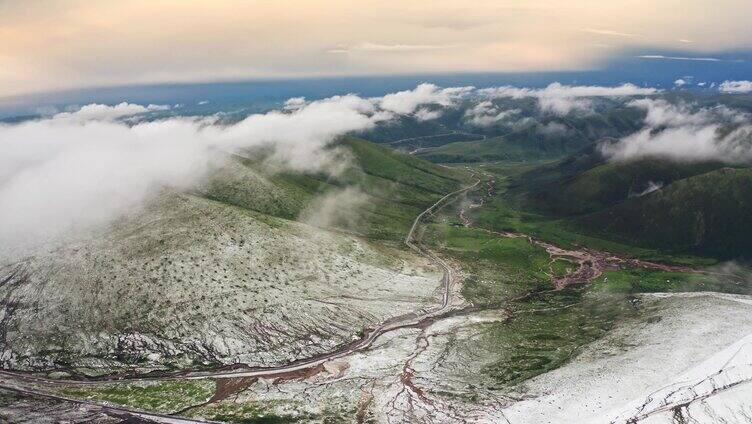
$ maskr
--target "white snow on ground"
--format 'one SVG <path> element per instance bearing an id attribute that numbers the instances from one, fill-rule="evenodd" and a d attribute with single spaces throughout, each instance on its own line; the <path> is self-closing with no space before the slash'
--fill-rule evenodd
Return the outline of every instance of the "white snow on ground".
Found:
<path id="1" fill-rule="evenodd" d="M 56 368 L 61 362 L 97 370 L 123 367 L 120 356 L 131 356 L 143 368 L 158 368 L 167 363 L 186 367 L 197 362 L 244 363 L 255 365 L 274 365 L 327 352 L 358 337 L 358 331 L 393 317 L 439 304 L 441 293 L 441 270 L 420 256 L 393 247 L 371 243 L 360 238 L 255 213 L 189 195 L 166 195 L 141 213 L 122 221 L 108 236 L 83 240 L 0 269 L 0 281 L 6 275 L 17 275 L 16 283 L 0 286 L 0 296 L 18 306 L 2 317 L 5 330 L 0 361 L 6 368 Z"/>
<path id="2" fill-rule="evenodd" d="M 503 411 L 511 423 L 625 423 L 652 411 L 661 411 L 665 404 L 676 405 L 713 393 L 714 389 L 732 385 L 733 388 L 690 405 L 689 414 L 694 418 L 705 416 L 698 422 L 752 422 L 749 404 L 744 402 L 752 393 L 752 385 L 734 384 L 752 379 L 752 297 L 709 293 L 667 295 L 643 295 L 646 322 L 624 322 L 606 337 L 590 345 L 568 365 L 530 380 L 523 386 L 526 399 L 511 405 Z M 669 406 L 667 411 L 653 413 L 646 422 L 672 422 L 673 412 Z"/>
<path id="3" fill-rule="evenodd" d="M 568 365 L 525 382 L 516 393 L 488 390 L 483 387 L 483 359 L 456 349 L 457 344 L 477 337 L 479 326 L 505 318 L 502 311 L 486 311 L 446 318 L 421 329 L 405 329 L 382 335 L 370 349 L 338 360 L 334 371 L 325 371 L 308 379 L 280 382 L 262 379 L 234 398 L 233 402 L 259 401 L 279 407 L 273 412 L 280 414 L 291 412 L 321 414 L 327 408 L 354 415 L 353 407 L 367 411 L 364 417 L 378 423 L 401 422 L 446 423 L 456 422 L 477 423 L 543 424 L 632 423 L 673 423 L 673 406 L 696 399 L 682 414 L 704 423 L 751 423 L 752 412 L 747 404 L 752 385 L 742 384 L 752 377 L 752 297 L 709 293 L 643 295 L 640 317 L 624 321 L 605 337 L 585 347 Z"/>
<path id="4" fill-rule="evenodd" d="M 644 395 L 629 404 L 623 413 L 619 414 L 612 422 L 624 423 L 636 421 L 670 423 L 675 422 L 674 418 L 680 414 L 702 422 L 752 422 L 752 404 L 741 399 L 749 399 L 752 389 L 748 384 L 752 379 L 752 333 L 700 363 L 658 390 Z M 738 299 L 748 304 L 749 299 Z"/>

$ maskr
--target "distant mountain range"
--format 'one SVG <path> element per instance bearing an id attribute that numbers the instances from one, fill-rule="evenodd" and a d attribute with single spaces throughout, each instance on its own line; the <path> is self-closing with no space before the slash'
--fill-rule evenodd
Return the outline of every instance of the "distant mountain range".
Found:
<path id="1" fill-rule="evenodd" d="M 643 128 L 646 112 L 617 101 L 603 100 L 596 104 L 597 113 L 575 114 L 559 117 L 541 114 L 526 100 L 510 100 L 506 107 L 519 109 L 518 119 L 483 128 L 469 128 L 462 112 L 448 113 L 436 121 L 421 127 L 419 123 L 399 126 L 416 134 L 443 124 L 444 138 L 418 136 L 394 143 L 422 158 L 439 163 L 469 164 L 490 163 L 524 166 L 527 170 L 512 176 L 508 199 L 522 209 L 563 221 L 583 233 L 628 244 L 678 253 L 688 253 L 728 258 L 751 256 L 752 246 L 749 236 L 752 232 L 752 170 L 744 163 L 728 164 L 715 159 L 686 161 L 650 156 L 624 160 L 609 160 L 600 152 L 599 145 L 604 142 L 614 142 Z M 729 96 L 670 92 L 655 97 L 677 105 L 694 105 L 695 109 L 716 110 L 719 104 L 743 114 L 752 111 L 752 95 Z M 510 126 L 521 121 L 525 122 L 516 130 Z M 472 139 L 459 141 L 450 137 L 464 137 Z"/>

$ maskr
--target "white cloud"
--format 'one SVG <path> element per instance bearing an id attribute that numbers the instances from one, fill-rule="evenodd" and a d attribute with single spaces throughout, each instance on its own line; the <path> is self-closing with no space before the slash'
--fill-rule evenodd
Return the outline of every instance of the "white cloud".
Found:
<path id="1" fill-rule="evenodd" d="M 653 55 L 639 55 L 638 58 L 648 59 L 671 60 L 699 61 L 716 62 L 721 62 L 722 60 L 717 58 L 707 57 L 683 57 L 675 56 Z"/>
<path id="2" fill-rule="evenodd" d="M 555 122 L 552 121 L 544 125 L 538 125 L 536 129 L 539 134 L 550 137 L 560 137 L 565 135 L 570 132 L 570 128 L 565 125 L 561 123 Z"/>
<path id="3" fill-rule="evenodd" d="M 718 122 L 726 122 L 740 124 L 744 123 L 749 119 L 748 115 L 741 112 L 730 109 L 725 106 L 719 106 L 711 108 L 704 108 L 694 111 L 691 104 L 683 103 L 674 104 L 662 99 L 638 99 L 631 102 L 627 105 L 642 109 L 647 112 L 644 120 L 647 125 L 653 128 L 667 126 L 673 127 L 684 126 L 699 126 L 711 124 Z"/>
<path id="4" fill-rule="evenodd" d="M 329 192 L 316 198 L 303 210 L 298 218 L 301 221 L 316 226 L 325 228 L 332 227 L 344 228 L 350 230 L 357 230 L 360 216 L 360 210 L 367 205 L 369 200 L 368 196 L 356 187 L 350 186 L 343 189 Z"/>
<path id="5" fill-rule="evenodd" d="M 348 46 L 340 46 L 334 49 L 328 50 L 328 53 L 336 53 L 371 52 L 390 52 L 395 53 L 428 51 L 444 49 L 452 47 L 454 45 L 429 45 L 407 44 L 384 44 L 368 42 L 364 42 Z"/>
<path id="6" fill-rule="evenodd" d="M 188 188 L 202 178 L 210 167 L 215 150 L 233 151 L 258 146 L 270 146 L 273 152 L 270 159 L 279 166 L 298 171 L 325 171 L 341 168 L 341 157 L 325 147 L 336 137 L 348 132 L 368 129 L 384 118 L 370 99 L 347 95 L 312 102 L 292 112 L 275 111 L 251 115 L 234 125 L 219 125 L 214 118 L 170 118 L 148 122 L 127 123 L 117 119 L 149 111 L 148 107 L 123 103 L 116 106 L 88 105 L 75 112 L 62 113 L 49 118 L 8 125 L 0 125 L 0 212 L 0 248 L 10 249 L 22 242 L 37 242 L 107 223 L 138 207 L 165 187 Z"/>
<path id="7" fill-rule="evenodd" d="M 636 133 L 615 142 L 600 144 L 600 150 L 607 158 L 615 160 L 625 160 L 644 157 L 662 157 L 682 161 L 697 161 L 716 160 L 732 164 L 752 162 L 752 125 L 749 124 L 750 118 L 747 114 L 724 107 L 693 109 L 691 105 L 683 104 L 671 104 L 662 99 L 642 99 L 631 102 L 632 106 L 646 110 L 645 127 Z"/>
<path id="8" fill-rule="evenodd" d="M 467 123 L 477 127 L 488 127 L 500 122 L 504 121 L 511 117 L 520 113 L 520 109 L 502 110 L 496 106 L 490 101 L 482 101 L 466 111 L 464 115 Z"/>
<path id="9" fill-rule="evenodd" d="M 642 88 L 632 84 L 625 84 L 614 87 L 592 86 L 570 86 L 557 83 L 552 83 L 545 88 L 539 89 L 520 88 L 508 86 L 497 87 L 478 90 L 479 95 L 491 98 L 521 98 L 530 97 L 538 99 L 538 106 L 541 111 L 561 116 L 568 114 L 574 111 L 591 112 L 591 101 L 587 98 L 598 97 L 624 97 L 655 94 L 659 91 L 654 88 Z"/>
<path id="10" fill-rule="evenodd" d="M 439 118 L 442 114 L 442 110 L 433 110 L 426 108 L 419 108 L 414 114 L 415 118 L 419 121 L 424 121 L 433 120 Z"/>
<path id="11" fill-rule="evenodd" d="M 687 80 L 686 82 L 685 80 L 680 78 L 674 81 L 674 85 L 677 87 L 681 87 L 687 84 Z"/>
<path id="12" fill-rule="evenodd" d="M 642 88 L 632 84 L 623 84 L 619 86 L 612 87 L 596 86 L 569 86 L 558 83 L 552 83 L 542 91 L 544 96 L 561 97 L 618 97 L 655 94 L 659 91 L 654 88 Z"/>
<path id="13" fill-rule="evenodd" d="M 306 102 L 305 97 L 295 97 L 289 99 L 284 102 L 283 107 L 284 110 L 291 111 L 297 110 L 305 106 Z"/>
<path id="14" fill-rule="evenodd" d="M 726 93 L 747 93 L 752 92 L 752 81 L 744 80 L 740 81 L 725 81 L 720 85 L 719 90 Z"/>
<path id="15" fill-rule="evenodd" d="M 152 111 L 168 110 L 170 107 L 166 105 L 155 105 L 151 104 L 145 107 L 145 106 L 123 102 L 113 106 L 101 104 L 93 104 L 84 106 L 77 110 L 72 112 L 65 112 L 54 115 L 53 119 L 60 121 L 67 120 L 69 121 L 82 122 L 93 120 L 111 121 L 130 116 L 146 113 Z"/>
<path id="16" fill-rule="evenodd" d="M 632 38 L 637 36 L 637 34 L 628 33 L 610 30 L 604 29 L 587 28 L 583 28 L 581 31 L 595 34 L 612 36 Z"/>
<path id="17" fill-rule="evenodd" d="M 629 197 L 641 197 L 661 189 L 664 185 L 663 182 L 648 181 L 647 186 L 642 190 L 636 193 L 632 193 Z"/>
<path id="18" fill-rule="evenodd" d="M 184 189 L 196 184 L 211 167 L 217 150 L 233 151 L 257 147 L 270 147 L 272 154 L 267 160 L 285 169 L 303 172 L 339 172 L 344 166 L 341 153 L 327 147 L 336 137 L 350 132 L 367 130 L 397 114 L 414 115 L 418 120 L 433 119 L 441 115 L 441 107 L 452 107 L 472 91 L 472 87 L 440 88 L 431 84 L 422 84 L 414 89 L 386 95 L 380 98 L 363 98 L 356 95 L 336 96 L 318 101 L 307 101 L 303 98 L 290 98 L 280 110 L 251 115 L 239 122 L 229 125 L 220 124 L 217 118 L 172 117 L 151 121 L 130 119 L 152 111 L 165 110 L 166 106 L 123 103 L 113 106 L 94 104 L 45 118 L 14 124 L 0 124 L 0 216 L 0 248 L 8 249 L 23 240 L 34 242 L 105 224 L 140 206 L 165 187 Z"/>
<path id="19" fill-rule="evenodd" d="M 470 93 L 474 87 L 460 87 L 440 88 L 434 84 L 422 83 L 412 90 L 401 91 L 396 93 L 388 94 L 375 100 L 380 108 L 385 111 L 405 115 L 414 113 L 421 105 L 438 105 L 444 107 L 451 107 L 456 105 L 458 100 Z"/>
<path id="20" fill-rule="evenodd" d="M 592 104 L 590 100 L 582 98 L 549 96 L 539 97 L 538 101 L 539 107 L 542 112 L 550 113 L 559 116 L 564 116 L 570 113 L 577 111 L 588 113 L 592 112 Z"/>
<path id="21" fill-rule="evenodd" d="M 172 106 L 168 105 L 162 105 L 150 104 L 146 107 L 148 111 L 163 111 L 170 110 Z"/>
<path id="22" fill-rule="evenodd" d="M 289 99 L 280 110 L 251 115 L 239 122 L 229 125 L 220 124 L 216 118 L 170 117 L 149 122 L 140 119 L 140 115 L 169 108 L 165 106 L 123 103 L 113 106 L 94 104 L 41 119 L 0 126 L 0 224 L 0 247 L 8 247 L 11 241 L 61 235 L 69 231 L 105 224 L 139 206 L 164 187 L 187 188 L 198 182 L 211 166 L 212 151 L 270 147 L 273 152 L 269 160 L 287 169 L 304 172 L 342 169 L 341 157 L 326 147 L 333 139 L 349 132 L 366 130 L 397 115 L 410 115 L 420 120 L 435 119 L 447 108 L 454 107 L 474 94 L 481 99 L 465 116 L 470 124 L 484 126 L 510 119 L 520 113 L 518 109 L 504 110 L 485 99 L 501 97 L 538 99 L 538 108 L 547 113 L 565 114 L 575 110 L 588 110 L 591 97 L 621 97 L 652 94 L 658 90 L 626 84 L 618 87 L 568 86 L 556 83 L 542 89 L 505 87 L 477 90 L 471 87 L 441 88 L 432 84 L 422 84 L 413 89 L 371 98 L 348 95 L 313 101 L 297 98 Z M 675 127 L 704 125 L 703 116 L 681 107 L 635 101 L 634 105 L 648 110 L 646 122 L 651 128 L 663 125 Z M 730 110 L 714 109 L 709 113 L 740 125 Z M 519 118 L 514 125 L 528 120 Z"/>

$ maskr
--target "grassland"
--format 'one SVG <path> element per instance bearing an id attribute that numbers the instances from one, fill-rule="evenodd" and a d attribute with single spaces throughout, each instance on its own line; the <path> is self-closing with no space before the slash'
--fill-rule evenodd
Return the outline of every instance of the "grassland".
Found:
<path id="1" fill-rule="evenodd" d="M 639 313 L 625 297 L 619 296 L 593 294 L 584 289 L 567 289 L 559 292 L 549 292 L 534 294 L 522 301 L 513 303 L 509 307 L 510 318 L 506 322 L 493 324 L 486 327 L 482 334 L 481 343 L 486 344 L 493 353 L 493 361 L 484 368 L 484 372 L 501 386 L 513 386 L 535 376 L 557 368 L 575 356 L 581 348 L 606 334 L 617 323 Z"/>
<path id="2" fill-rule="evenodd" d="M 594 157 L 584 159 L 578 166 L 571 168 L 573 163 L 569 161 L 560 162 L 552 165 L 544 166 L 525 175 L 525 181 L 520 181 L 519 189 L 533 191 L 535 195 L 529 199 L 537 208 L 565 215 L 579 214 L 593 212 L 615 205 L 633 197 L 638 197 L 647 193 L 651 186 L 656 189 L 682 179 L 701 174 L 720 168 L 722 164 L 710 161 L 690 164 L 676 164 L 668 161 L 656 159 L 645 159 L 637 161 L 617 162 L 606 162 L 598 156 L 595 151 L 585 153 Z M 588 169 L 584 164 L 592 166 Z"/>
<path id="3" fill-rule="evenodd" d="M 752 184 L 752 169 L 723 168 L 677 181 L 656 192 L 641 197 L 633 198 L 607 209 L 574 219 L 574 223 L 580 226 L 590 225 L 596 229 L 595 234 L 613 234 L 615 239 L 628 243 L 650 246 L 671 252 L 690 252 L 723 258 L 749 257 L 752 250 L 752 241 L 749 236 L 752 232 Z"/>
<path id="4" fill-rule="evenodd" d="M 599 232 L 592 228 L 588 231 L 584 222 L 576 223 L 570 219 L 537 211 L 526 206 L 524 200 L 520 200 L 518 192 L 510 191 L 510 185 L 526 168 L 519 168 L 499 171 L 499 167 L 479 167 L 487 173 L 485 178 L 495 180 L 495 195 L 487 200 L 484 207 L 470 211 L 469 216 L 477 227 L 498 231 L 509 231 L 527 234 L 566 248 L 585 247 L 643 259 L 697 266 L 708 266 L 717 263 L 717 259 L 678 252 L 670 252 L 656 248 L 641 246 L 611 238 L 599 237 Z M 489 170 L 497 172 L 491 175 Z"/>
<path id="5" fill-rule="evenodd" d="M 261 404 L 256 402 L 247 402 L 242 404 L 225 402 L 209 405 L 198 408 L 191 411 L 191 416 L 229 423 L 248 424 L 279 424 L 299 422 L 312 417 L 296 415 L 280 415 L 270 411 L 267 406 Z"/>
<path id="6" fill-rule="evenodd" d="M 522 162 L 533 162 L 558 159 L 591 145 L 598 140 L 605 137 L 619 137 L 630 133 L 640 128 L 641 114 L 637 109 L 620 107 L 603 98 L 599 102 L 607 109 L 597 114 L 571 115 L 565 118 L 553 118 L 539 115 L 534 103 L 528 100 L 514 101 L 502 108 L 521 110 L 514 125 L 499 123 L 502 127 L 475 128 L 474 131 L 482 132 L 489 137 L 483 140 L 464 140 L 419 150 L 417 154 L 425 159 L 439 163 Z"/>
<path id="7" fill-rule="evenodd" d="M 238 403 L 230 401 L 222 401 L 205 405 L 215 392 L 215 382 L 208 380 L 175 381 L 152 383 L 115 383 L 93 387 L 71 387 L 60 389 L 59 393 L 67 397 L 92 401 L 105 402 L 148 411 L 164 413 L 174 413 L 180 411 L 181 415 L 230 423 L 247 424 L 265 423 L 278 424 L 300 422 L 343 422 L 344 417 L 352 415 L 354 411 L 341 411 L 334 407 L 326 407 L 317 412 L 303 412 L 311 408 L 307 405 L 286 402 L 264 401 L 250 401 Z"/>
<path id="8" fill-rule="evenodd" d="M 466 352 L 468 357 L 485 361 L 482 372 L 491 388 L 499 389 L 517 385 L 532 377 L 560 367 L 576 356 L 583 348 L 606 334 L 619 323 L 638 317 L 643 313 L 635 296 L 649 292 L 720 291 L 734 293 L 744 292 L 745 287 L 726 275 L 700 274 L 628 268 L 608 271 L 588 285 L 554 291 L 551 282 L 552 277 L 565 275 L 575 268 L 574 264 L 564 259 L 551 259 L 545 250 L 531 243 L 524 237 L 505 237 L 483 229 L 464 227 L 456 217 L 459 211 L 448 207 L 430 224 L 425 235 L 425 241 L 461 266 L 464 274 L 462 293 L 467 300 L 483 308 L 502 308 L 508 317 L 503 321 L 479 325 L 476 330 L 478 337 L 467 343 L 459 343 L 457 348 Z M 475 224 L 490 230 L 527 233 L 565 247 L 583 247 L 606 250 L 632 256 L 708 265 L 715 262 L 703 258 L 666 255 L 659 252 L 582 235 L 564 221 L 519 210 L 506 197 L 506 177 L 495 174 L 497 185 L 494 197 L 486 197 L 484 206 L 465 210 Z M 468 201 L 477 204 L 487 191 L 483 187 L 470 195 Z"/>
<path id="9" fill-rule="evenodd" d="M 427 148 L 419 152 L 419 156 L 430 161 L 440 163 L 468 163 L 490 161 L 518 161 L 540 156 L 536 153 L 531 152 L 523 146 L 519 146 L 508 142 L 504 137 L 495 137 L 486 140 L 464 141 L 449 143 L 439 147 Z"/>
<path id="10" fill-rule="evenodd" d="M 468 175 L 460 171 L 438 166 L 405 154 L 362 140 L 348 137 L 341 140 L 331 148 L 343 150 L 345 156 L 351 157 L 351 166 L 338 175 L 294 173 L 265 166 L 262 159 L 253 160 L 235 156 L 203 187 L 199 190 L 199 194 L 210 199 L 284 219 L 297 219 L 314 198 L 348 187 L 354 188 L 365 198 L 357 212 L 357 220 L 343 229 L 360 233 L 370 238 L 396 241 L 401 239 L 408 231 L 413 219 L 424 209 L 447 193 L 455 190 L 468 181 Z M 351 205 L 342 205 L 343 211 Z"/>
<path id="11" fill-rule="evenodd" d="M 444 254 L 459 262 L 466 278 L 463 282 L 463 296 L 477 305 L 497 304 L 503 300 L 531 290 L 539 290 L 551 287 L 549 271 L 550 259 L 544 249 L 530 244 L 526 239 L 500 237 L 478 229 L 468 228 L 447 222 L 438 222 L 431 225 L 427 231 L 426 241 Z"/>
<path id="12" fill-rule="evenodd" d="M 91 387 L 72 387 L 60 389 L 59 393 L 68 397 L 89 400 L 104 401 L 119 405 L 164 413 L 169 413 L 177 411 L 205 402 L 213 395 L 215 388 L 214 382 L 210 380 L 192 380 L 190 381 L 176 381 L 153 383 L 137 383 L 119 384 Z"/>
<path id="13" fill-rule="evenodd" d="M 502 308 L 509 317 L 505 321 L 479 326 L 477 337 L 467 344 L 459 344 L 456 348 L 470 352 L 487 363 L 482 369 L 485 378 L 490 378 L 492 389 L 514 386 L 532 377 L 559 367 L 576 355 L 579 349 L 602 336 L 621 320 L 638 313 L 623 294 L 602 290 L 592 290 L 588 287 L 572 288 L 561 291 L 552 291 L 551 275 L 561 275 L 572 269 L 573 263 L 559 259 L 552 261 L 545 250 L 532 244 L 525 238 L 507 238 L 478 229 L 453 226 L 446 223 L 433 223 L 429 238 L 437 249 L 461 265 L 464 275 L 462 295 L 475 305 L 484 308 Z"/>
<path id="14" fill-rule="evenodd" d="M 615 271 L 607 271 L 593 282 L 593 291 L 620 293 L 683 292 L 705 291 L 747 294 L 751 291 L 742 279 L 729 275 L 685 273 L 643 269 L 624 269 Z"/>
<path id="15" fill-rule="evenodd" d="M 331 424 L 349 422 L 356 413 L 354 409 L 346 407 L 341 404 L 335 405 L 308 405 L 303 402 L 279 402 L 270 400 L 262 402 L 250 401 L 240 403 L 228 401 L 224 401 L 199 407 L 191 410 L 190 415 L 194 417 L 235 424 L 274 424 L 297 423 L 303 422 Z"/>
<path id="16" fill-rule="evenodd" d="M 535 222 L 542 229 L 547 222 L 553 222 L 565 232 L 590 236 L 589 244 L 598 239 L 611 241 L 618 250 L 630 245 L 633 254 L 652 251 L 664 260 L 674 257 L 695 256 L 725 259 L 748 258 L 752 245 L 747 235 L 752 229 L 749 219 L 752 205 L 751 169 L 743 167 L 728 167 L 716 161 L 681 163 L 655 158 L 650 158 L 620 162 L 608 162 L 603 159 L 594 145 L 562 160 L 533 167 L 496 165 L 480 167 L 496 175 L 503 186 L 500 192 L 507 207 L 519 212 L 518 217 L 528 223 Z M 506 224 L 520 224 L 510 219 L 507 213 Z M 572 238 L 559 234 L 558 239 Z"/>
<path id="17" fill-rule="evenodd" d="M 503 310 L 508 318 L 503 321 L 479 325 L 474 338 L 457 344 L 456 348 L 467 353 L 465 357 L 476 358 L 485 364 L 482 368 L 483 378 L 491 389 L 500 389 L 518 384 L 534 376 L 558 367 L 570 359 L 584 346 L 603 335 L 617 322 L 636 312 L 623 295 L 604 292 L 592 292 L 588 287 L 553 292 L 552 277 L 563 274 L 574 267 L 571 262 L 560 259 L 553 260 L 545 250 L 523 237 L 505 237 L 477 228 L 463 227 L 457 220 L 457 208 L 448 207 L 431 222 L 424 235 L 425 243 L 460 265 L 464 277 L 462 289 L 462 296 L 477 307 Z M 481 212 L 485 206 L 475 211 Z"/>

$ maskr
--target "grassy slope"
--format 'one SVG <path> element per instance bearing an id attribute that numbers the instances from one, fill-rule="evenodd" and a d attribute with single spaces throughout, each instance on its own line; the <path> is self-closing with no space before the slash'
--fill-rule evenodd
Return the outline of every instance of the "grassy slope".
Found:
<path id="1" fill-rule="evenodd" d="M 3 286 L 6 303 L 0 306 L 16 313 L 3 324 L 10 336 L 2 348 L 17 349 L 24 366 L 41 368 L 52 362 L 70 364 L 87 372 L 109 372 L 124 365 L 181 367 L 187 364 L 215 364 L 227 355 L 248 355 L 248 361 L 265 361 L 277 345 L 255 342 L 255 326 L 241 323 L 275 321 L 288 342 L 278 344 L 285 349 L 297 349 L 298 337 L 307 337 L 310 328 L 319 328 L 324 335 L 318 349 L 338 337 L 337 331 L 360 330 L 361 323 L 389 312 L 392 305 L 373 306 L 365 301 L 348 301 L 339 309 L 353 312 L 332 320 L 325 302 L 314 303 L 311 297 L 345 292 L 361 282 L 401 273 L 401 253 L 379 243 L 354 243 L 352 238 L 290 223 L 281 218 L 295 218 L 316 198 L 343 186 L 357 185 L 367 197 L 360 218 L 363 225 L 352 229 L 369 237 L 402 242 L 416 216 L 429 205 L 463 184 L 457 172 L 357 139 L 344 139 L 339 146 L 350 150 L 355 167 L 334 179 L 325 176 L 273 172 L 256 161 L 233 156 L 207 183 L 190 194 L 168 192 L 148 204 L 144 209 L 91 238 L 83 237 L 71 247 L 42 253 L 27 264 L 29 289 L 12 298 L 7 292 L 12 285 Z M 148 360 L 145 348 L 124 344 L 113 356 L 106 352 L 119 335 L 132 333 L 149 334 L 153 341 L 148 348 L 161 353 L 160 360 Z M 222 338 L 254 342 L 217 353 L 202 346 Z M 279 319 L 280 309 L 273 305 L 291 300 L 290 319 Z M 383 286 L 398 288 L 401 277 Z M 324 311 L 310 319 L 308 311 Z M 1 268 L 3 276 L 15 268 Z M 273 353 L 282 359 L 288 352 Z M 415 263 L 412 254 L 405 263 Z M 418 290 L 411 293 L 418 302 Z M 409 303 L 399 301 L 398 309 Z"/>
<path id="2" fill-rule="evenodd" d="M 678 180 L 710 171 L 719 168 L 722 164 L 711 162 L 692 164 L 680 164 L 654 159 L 625 162 L 604 162 L 584 171 L 569 176 L 561 169 L 554 170 L 562 176 L 552 181 L 537 181 L 533 179 L 520 187 L 533 192 L 530 198 L 539 209 L 547 210 L 560 215 L 568 215 L 595 212 L 622 202 L 645 191 L 651 183 L 666 185 Z"/>
<path id="3" fill-rule="evenodd" d="M 586 246 L 590 248 L 646 259 L 670 262 L 691 264 L 700 266 L 712 264 L 715 260 L 675 253 L 669 255 L 654 248 L 635 245 L 613 239 L 609 234 L 601 235 L 573 222 L 569 218 L 540 212 L 526 204 L 524 196 L 517 187 L 512 187 L 515 191 L 510 194 L 510 183 L 519 179 L 528 172 L 524 166 L 513 169 L 498 166 L 494 167 L 486 166 L 481 169 L 494 172 L 496 194 L 487 201 L 484 207 L 472 210 L 469 214 L 476 226 L 498 231 L 510 231 L 528 234 L 564 247 Z"/>
<path id="4" fill-rule="evenodd" d="M 642 197 L 630 199 L 613 207 L 576 219 L 577 224 L 597 228 L 599 233 L 616 235 L 626 242 L 648 245 L 666 249 L 732 257 L 749 255 L 752 250 L 752 241 L 749 237 L 752 231 L 752 169 L 738 169 L 724 168 L 674 182 L 665 188 Z"/>
<path id="5" fill-rule="evenodd" d="M 336 177 L 286 172 L 274 172 L 257 161 L 236 157 L 215 175 L 211 181 L 200 190 L 201 195 L 208 198 L 274 216 L 290 219 L 297 218 L 313 198 L 331 191 L 353 185 L 367 195 L 368 201 L 360 212 L 362 228 L 368 236 L 381 239 L 401 239 L 407 231 L 413 220 L 423 209 L 447 193 L 461 187 L 463 174 L 387 148 L 357 138 L 345 138 L 336 145 L 345 148 L 352 154 L 354 166 Z"/>
<path id="6" fill-rule="evenodd" d="M 514 386 L 532 377 L 557 368 L 575 356 L 582 347 L 601 337 L 618 323 L 641 315 L 641 310 L 635 306 L 634 294 L 647 292 L 714 291 L 748 294 L 749 290 L 743 280 L 714 275 L 679 273 L 626 268 L 607 272 L 591 285 L 551 292 L 550 275 L 563 275 L 572 264 L 563 260 L 552 261 L 546 252 L 522 238 L 506 238 L 476 229 L 462 227 L 456 218 L 457 210 L 448 210 L 431 226 L 426 241 L 434 243 L 435 249 L 459 262 L 465 275 L 462 292 L 464 297 L 478 306 L 506 305 L 507 319 L 479 327 L 477 336 L 472 343 L 460 343 L 459 349 L 467 351 L 470 356 L 489 361 L 483 368 L 483 374 L 491 379 L 490 388 Z M 504 180 L 497 177 L 497 195 L 470 213 L 477 225 L 489 228 L 508 229 L 530 233 L 563 245 L 579 245 L 657 259 L 691 262 L 701 265 L 707 263 L 692 257 L 662 256 L 659 252 L 583 235 L 572 228 L 568 222 L 519 210 L 513 207 L 504 195 Z M 504 166 L 505 171 L 519 174 L 528 171 L 519 165 L 513 169 Z M 486 190 L 479 190 L 469 196 L 477 196 Z M 483 170 L 495 169 L 484 165 Z M 477 197 L 471 201 L 478 204 Z"/>
<path id="7" fill-rule="evenodd" d="M 621 292 L 613 293 L 607 290 L 591 293 L 585 288 L 573 288 L 552 292 L 551 279 L 553 275 L 560 275 L 573 266 L 570 262 L 562 260 L 552 261 L 546 250 L 532 244 L 525 238 L 507 238 L 478 229 L 463 227 L 457 218 L 457 204 L 444 209 L 427 228 L 424 241 L 445 256 L 451 258 L 461 266 L 463 276 L 462 295 L 475 305 L 490 308 L 504 308 L 505 320 L 477 325 L 476 336 L 466 340 L 457 340 L 459 350 L 485 364 L 477 382 L 493 389 L 512 386 L 532 377 L 559 367 L 575 355 L 579 348 L 604 335 L 615 323 L 634 315 L 636 311 Z M 474 211 L 479 212 L 493 205 L 487 205 Z M 469 195 L 477 196 L 478 192 Z"/>
<path id="8" fill-rule="evenodd" d="M 560 367 L 576 355 L 581 348 L 603 336 L 617 323 L 638 315 L 639 311 L 632 307 L 625 296 L 606 293 L 593 293 L 583 290 L 571 288 L 556 292 L 541 292 L 533 295 L 520 302 L 512 303 L 508 311 L 511 315 L 510 319 L 503 323 L 496 323 L 486 326 L 477 338 L 489 345 L 494 353 L 493 361 L 482 370 L 497 382 L 499 386 L 515 385 L 527 379 Z"/>
<path id="9" fill-rule="evenodd" d="M 508 192 L 501 191 L 501 198 L 495 206 L 503 212 L 500 217 L 484 217 L 485 222 L 495 228 L 503 227 L 530 232 L 557 242 L 578 241 L 590 246 L 659 259 L 673 259 L 660 256 L 683 254 L 719 257 L 747 256 L 752 252 L 745 236 L 752 224 L 748 217 L 752 194 L 749 190 L 749 170 L 725 168 L 719 162 L 680 163 L 657 159 L 644 159 L 625 162 L 605 162 L 594 148 L 588 148 L 560 161 L 528 169 L 505 167 L 488 168 L 503 176 L 499 180 L 508 184 Z M 642 192 L 652 183 L 660 183 L 662 189 L 646 194 Z"/>
<path id="10" fill-rule="evenodd" d="M 525 149 L 510 143 L 503 137 L 496 137 L 484 140 L 455 142 L 435 148 L 426 149 L 418 153 L 421 157 L 433 162 L 444 163 L 464 163 L 485 161 L 518 160 L 526 159 L 533 153 L 529 154 Z"/>
<path id="11" fill-rule="evenodd" d="M 91 400 L 106 401 L 125 406 L 164 413 L 170 413 L 206 401 L 214 394 L 215 388 L 214 382 L 210 380 L 196 380 L 192 381 L 174 381 L 154 383 L 136 383 L 124 385 L 115 385 L 92 387 L 77 387 L 63 388 L 59 390 L 60 394 L 70 397 Z"/>

